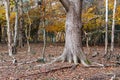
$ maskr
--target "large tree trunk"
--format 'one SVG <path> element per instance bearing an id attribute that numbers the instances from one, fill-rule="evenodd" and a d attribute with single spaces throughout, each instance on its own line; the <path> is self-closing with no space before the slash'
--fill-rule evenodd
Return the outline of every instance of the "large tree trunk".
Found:
<path id="1" fill-rule="evenodd" d="M 82 25 L 81 21 L 82 5 L 82 0 L 60 0 L 67 12 L 66 22 L 66 26 L 65 30 L 66 34 L 65 41 L 65 47 L 62 55 L 61 56 L 62 60 L 64 61 L 68 60 L 67 61 L 71 62 L 73 61 L 76 65 L 79 61 L 80 62 L 85 66 L 88 66 L 89 61 L 87 60 L 85 54 L 83 52 L 82 47 L 81 32 Z"/>

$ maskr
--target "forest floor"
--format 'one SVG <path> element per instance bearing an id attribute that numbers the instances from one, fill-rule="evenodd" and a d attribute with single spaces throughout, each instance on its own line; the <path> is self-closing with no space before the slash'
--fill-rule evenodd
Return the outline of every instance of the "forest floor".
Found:
<path id="1" fill-rule="evenodd" d="M 66 62 L 65 63 L 57 62 L 52 64 L 46 65 L 44 65 L 44 60 L 43 62 L 41 58 L 40 60 L 42 49 L 42 44 L 38 43 L 36 44 L 31 44 L 31 53 L 27 53 L 27 46 L 26 44 L 23 48 L 19 48 L 18 50 L 18 54 L 14 55 L 14 57 L 17 61 L 14 62 L 14 59 L 9 56 L 8 55 L 7 49 L 7 45 L 3 44 L 0 44 L 0 80 L 120 80 L 120 64 L 119 64 L 120 61 L 117 61 L 116 60 L 120 53 L 120 51 L 119 47 L 115 48 L 115 50 L 113 54 L 115 54 L 118 56 L 111 56 L 111 59 L 108 58 L 110 57 L 105 58 L 103 57 L 104 55 L 104 47 L 102 46 L 91 47 L 90 52 L 85 46 L 84 49 L 85 53 L 90 61 L 93 62 L 95 62 L 106 65 L 102 67 L 98 66 L 85 67 L 81 64 L 75 67 L 74 64 Z M 54 57 L 60 56 L 61 52 L 62 53 L 64 46 L 63 44 L 55 44 L 53 45 L 47 45 L 45 54 L 46 56 L 46 64 L 50 62 L 53 58 Z M 117 79 L 112 79 L 115 78 Z M 115 62 L 119 62 L 117 63 Z M 108 59 L 110 60 L 107 60 Z"/>

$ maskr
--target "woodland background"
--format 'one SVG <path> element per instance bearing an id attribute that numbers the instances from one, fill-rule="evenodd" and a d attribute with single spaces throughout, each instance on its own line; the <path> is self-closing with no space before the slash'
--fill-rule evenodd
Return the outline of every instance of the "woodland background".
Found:
<path id="1" fill-rule="evenodd" d="M 87 68 L 80 64 L 76 66 L 72 63 L 56 63 L 48 65 L 47 64 L 62 53 L 63 49 L 64 49 L 65 37 L 65 30 L 66 12 L 59 0 L 35 0 L 37 1 L 31 0 L 0 0 L 0 79 L 5 80 L 19 80 L 23 79 L 24 80 L 28 79 L 29 80 L 120 80 L 120 48 L 119 50 L 120 44 L 120 0 L 109 0 L 108 1 L 108 8 L 106 8 L 106 2 L 107 0 L 83 0 L 82 19 L 82 39 L 83 49 L 85 53 L 85 54 L 91 62 L 99 62 L 96 64 L 100 65 L 100 66 L 93 66 L 89 68 Z M 9 1 L 9 6 L 5 7 L 5 2 Z M 108 19 L 106 22 L 106 11 L 108 11 Z M 11 52 L 13 53 L 10 53 L 10 49 L 9 44 L 11 47 Z M 106 39 L 106 31 L 107 33 L 107 42 Z M 6 15 L 8 15 L 8 21 L 6 16 Z M 106 29 L 106 23 L 108 28 Z M 108 43 L 108 44 L 106 48 L 106 43 Z M 115 1 L 116 1 L 116 5 L 115 6 Z M 101 65 L 104 65 L 104 66 L 101 67 Z M 114 33 L 114 37 L 112 37 L 113 35 Z M 107 51 L 106 50 L 107 47 Z"/>

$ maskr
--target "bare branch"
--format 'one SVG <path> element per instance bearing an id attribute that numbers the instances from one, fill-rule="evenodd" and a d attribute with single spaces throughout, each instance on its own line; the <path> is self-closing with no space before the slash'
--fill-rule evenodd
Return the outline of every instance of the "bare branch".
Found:
<path id="1" fill-rule="evenodd" d="M 69 8 L 69 0 L 59 0 L 64 7 L 67 12 L 68 12 Z"/>
<path id="2" fill-rule="evenodd" d="M 100 16 L 96 16 L 94 17 L 89 19 L 85 22 L 82 24 L 86 24 L 90 21 L 100 18 Z"/>

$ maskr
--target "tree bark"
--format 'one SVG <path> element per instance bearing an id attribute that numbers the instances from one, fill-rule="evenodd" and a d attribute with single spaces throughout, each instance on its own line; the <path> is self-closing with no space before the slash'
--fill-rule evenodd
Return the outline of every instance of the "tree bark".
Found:
<path id="1" fill-rule="evenodd" d="M 0 23 L 0 41 L 1 43 L 2 35 L 2 28 Z"/>
<path id="2" fill-rule="evenodd" d="M 2 42 L 5 43 L 6 43 L 6 39 L 5 38 L 7 37 L 7 33 L 5 32 L 7 32 L 5 28 L 5 26 L 3 26 L 2 29 Z"/>
<path id="3" fill-rule="evenodd" d="M 82 10 L 82 1 L 84 0 L 66 0 L 64 3 L 64 0 L 60 0 L 64 7 L 65 5 L 66 7 L 66 3 L 68 8 L 69 9 L 65 9 L 69 11 L 67 11 L 66 22 L 66 26 L 65 30 L 66 34 L 65 39 L 65 47 L 62 55 L 61 56 L 62 60 L 64 61 L 68 60 L 67 61 L 71 63 L 72 61 L 76 64 L 78 64 L 80 62 L 85 66 L 89 66 L 87 65 L 91 63 L 87 60 L 87 59 L 84 53 L 83 52 L 82 47 L 81 32 L 82 24 L 81 20 Z M 68 4 L 69 2 L 69 6 Z"/>
<path id="4" fill-rule="evenodd" d="M 86 46 L 89 53 L 90 55 L 91 52 L 89 44 L 89 38 L 90 38 L 89 34 L 85 31 L 84 32 L 86 40 Z"/>
<path id="5" fill-rule="evenodd" d="M 116 2 L 117 4 L 116 0 L 114 0 L 114 4 L 113 13 L 113 18 L 112 27 L 111 40 L 111 49 L 112 53 L 114 49 L 114 38 L 115 26 L 115 18 L 116 6 Z"/>
<path id="6" fill-rule="evenodd" d="M 108 0 L 106 0 L 106 15 L 105 22 L 106 26 L 105 39 L 105 54 L 109 53 L 108 52 Z"/>
<path id="7" fill-rule="evenodd" d="M 23 0 L 20 0 L 20 20 L 19 33 L 19 46 L 22 47 L 23 47 L 23 26 L 24 22 L 23 15 Z"/>
<path id="8" fill-rule="evenodd" d="M 7 26 L 7 31 L 8 43 L 8 48 L 9 56 L 12 56 L 13 55 L 12 50 L 12 39 L 10 25 L 10 13 L 9 9 L 10 11 L 9 6 L 9 0 L 4 0 L 5 8 L 6 8 L 5 11 L 6 9 L 6 14 Z"/>
<path id="9" fill-rule="evenodd" d="M 67 12 L 68 12 L 70 3 L 69 0 L 59 0 L 62 4 Z"/>
<path id="10" fill-rule="evenodd" d="M 118 33 L 118 46 L 120 46 L 120 33 Z"/>
<path id="11" fill-rule="evenodd" d="M 16 48 L 17 46 L 17 40 L 18 28 L 18 0 L 15 0 L 15 4 L 16 12 L 15 24 L 14 31 L 14 41 L 13 50 L 13 54 L 16 54 L 17 50 Z"/>
<path id="12" fill-rule="evenodd" d="M 31 26 L 32 24 L 30 19 L 29 12 L 27 12 L 27 16 L 29 21 L 28 31 L 26 27 L 26 31 L 25 35 L 26 33 L 27 42 L 28 50 L 27 50 L 29 54 L 31 52 L 30 41 L 31 34 L 30 36 L 31 28 Z"/>
<path id="13" fill-rule="evenodd" d="M 44 61 L 45 59 L 45 55 L 46 43 L 46 32 L 45 28 L 46 24 L 45 25 L 46 18 L 45 20 L 46 11 L 46 7 L 44 8 L 43 17 L 44 15 L 43 22 L 43 43 L 44 41 L 42 52 L 42 57 Z M 46 2 L 44 1 L 43 3 L 45 7 L 46 3 Z"/>

